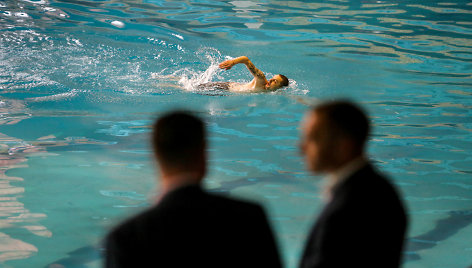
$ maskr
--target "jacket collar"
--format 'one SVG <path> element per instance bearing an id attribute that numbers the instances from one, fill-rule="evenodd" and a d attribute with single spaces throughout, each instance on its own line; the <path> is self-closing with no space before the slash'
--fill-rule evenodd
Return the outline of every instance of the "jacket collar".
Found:
<path id="1" fill-rule="evenodd" d="M 330 173 L 326 178 L 326 182 L 323 188 L 323 198 L 328 202 L 331 200 L 333 195 L 337 188 L 342 184 L 350 177 L 366 166 L 369 162 L 363 156 L 359 156 L 346 164 L 334 172 Z"/>
<path id="2" fill-rule="evenodd" d="M 175 198 L 188 197 L 189 197 L 194 193 L 201 193 L 202 191 L 201 185 L 196 183 L 189 183 L 187 184 L 183 184 L 168 190 L 168 191 L 161 193 L 157 199 L 156 204 L 160 204 L 167 201 L 167 200 L 171 200 Z"/>

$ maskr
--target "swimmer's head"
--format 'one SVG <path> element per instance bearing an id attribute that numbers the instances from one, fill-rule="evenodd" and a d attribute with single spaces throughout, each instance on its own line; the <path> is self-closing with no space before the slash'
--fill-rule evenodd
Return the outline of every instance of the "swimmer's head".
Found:
<path id="1" fill-rule="evenodd" d="M 278 89 L 282 87 L 288 86 L 289 82 L 288 78 L 285 76 L 281 74 L 277 74 L 279 75 L 274 75 L 268 82 L 266 85 L 266 89 L 269 90 L 274 90 Z"/>

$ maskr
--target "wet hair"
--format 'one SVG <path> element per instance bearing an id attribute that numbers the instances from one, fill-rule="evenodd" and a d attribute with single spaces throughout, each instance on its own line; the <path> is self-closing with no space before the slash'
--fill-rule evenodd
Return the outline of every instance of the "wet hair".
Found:
<path id="1" fill-rule="evenodd" d="M 287 77 L 281 74 L 277 74 L 282 78 L 281 86 L 284 87 L 289 85 L 289 81 Z"/>
<path id="2" fill-rule="evenodd" d="M 332 136 L 340 137 L 341 136 L 347 137 L 354 141 L 359 150 L 363 150 L 369 135 L 370 127 L 369 121 L 364 111 L 352 102 L 347 100 L 339 100 L 337 101 L 327 102 L 313 108 L 313 112 L 322 117 L 322 120 L 326 120 L 325 122 L 328 133 Z"/>
<path id="3" fill-rule="evenodd" d="M 165 165 L 181 167 L 185 169 L 192 165 L 193 162 L 201 156 L 205 149 L 206 145 L 206 134 L 203 121 L 190 113 L 186 111 L 175 111 L 164 115 L 157 120 L 153 126 L 152 139 L 152 143 L 155 155 L 160 163 Z"/>

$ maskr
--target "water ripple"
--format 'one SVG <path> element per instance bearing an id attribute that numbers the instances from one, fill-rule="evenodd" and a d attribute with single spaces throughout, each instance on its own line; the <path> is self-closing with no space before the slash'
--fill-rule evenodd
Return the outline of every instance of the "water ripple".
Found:
<path id="1" fill-rule="evenodd" d="M 81 144 L 113 144 L 145 137 L 150 121 L 134 119 L 134 114 L 172 107 L 179 103 L 202 110 L 218 123 L 209 123 L 216 158 L 224 161 L 211 161 L 213 170 L 234 180 L 222 185 L 219 190 L 250 188 L 284 209 L 296 200 L 287 196 L 318 199 L 290 178 L 305 179 L 309 175 L 302 169 L 295 144 L 300 120 L 308 102 L 289 101 L 286 96 L 301 91 L 308 98 L 317 99 L 348 94 L 362 100 L 372 112 L 375 132 L 371 141 L 372 154 L 387 171 L 397 178 L 395 182 L 406 194 L 415 231 L 427 228 L 428 217 L 449 214 L 451 210 L 470 211 L 471 120 L 472 5 L 467 1 L 308 1 L 209 1 L 19 0 L 0 0 L 0 124 L 7 132 L 16 125 L 19 135 L 35 135 L 42 118 L 75 115 L 74 111 L 94 109 L 90 114 L 102 114 L 92 129 L 85 127 L 83 132 L 111 139 L 107 143 L 91 138 L 46 136 L 37 140 L 2 138 L 0 152 L 5 169 L 22 167 L 19 162 L 53 147 L 75 150 Z M 217 95 L 209 105 L 203 91 L 183 90 L 205 81 L 244 81 L 250 77 L 244 67 L 235 67 L 230 74 L 218 70 L 217 62 L 246 52 L 262 70 L 287 72 L 295 87 L 280 93 L 245 96 Z M 11 216 L 43 216 L 37 210 L 20 203 L 23 198 L 39 194 L 9 183 L 15 178 L 4 175 L 1 179 L 8 187 L 3 190 L 1 203 Z M 144 162 L 128 163 L 125 159 L 114 160 L 108 150 L 97 150 L 99 169 L 124 170 L 140 176 L 145 168 Z M 41 244 L 24 244 L 13 234 L 0 234 L 17 258 L 27 258 L 48 247 Z M 90 191 L 111 199 L 121 199 L 146 204 L 139 190 L 117 191 L 103 187 L 97 190 Z M 46 238 L 52 232 L 41 225 L 18 222 L 2 217 L 0 224 L 10 224 Z M 144 157 L 149 151 L 126 147 L 117 148 L 127 159 Z M 448 219 L 447 225 L 458 230 L 470 222 L 470 215 Z M 151 108 L 125 102 L 126 97 L 138 97 L 152 103 Z M 297 256 L 297 246 L 286 240 L 289 257 Z M 52 214 L 56 214 L 58 204 L 40 204 Z M 51 217 L 47 220 L 54 226 L 63 224 Z M 27 169 L 35 177 L 37 173 L 33 166 Z M 252 181 L 267 176 L 271 181 Z M 426 249 L 418 253 L 422 257 L 428 254 Z M 266 185 L 259 188 L 251 188 L 256 184 Z M 294 221 L 298 229 L 303 222 Z M 216 186 L 222 179 L 214 178 Z M 306 211 L 299 212 L 306 219 Z M 79 111 L 77 115 L 89 115 Z"/>

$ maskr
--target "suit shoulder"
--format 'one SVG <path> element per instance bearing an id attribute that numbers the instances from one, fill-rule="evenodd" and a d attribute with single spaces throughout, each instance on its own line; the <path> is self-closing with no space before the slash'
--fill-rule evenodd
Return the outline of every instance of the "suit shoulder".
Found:
<path id="1" fill-rule="evenodd" d="M 219 194 L 212 193 L 208 193 L 209 198 L 215 200 L 213 201 L 221 206 L 225 206 L 230 207 L 237 209 L 244 210 L 263 211 L 263 210 L 262 206 L 256 203 L 251 201 L 245 200 L 229 197 Z"/>
<path id="2" fill-rule="evenodd" d="M 159 214 L 156 212 L 160 209 L 156 207 L 152 207 L 128 218 L 119 224 L 113 227 L 109 233 L 107 237 L 116 236 L 134 236 L 134 233 L 140 232 L 140 230 L 146 223 L 151 217 L 154 217 Z"/>
<path id="3" fill-rule="evenodd" d="M 375 200 L 375 204 L 379 205 L 379 204 L 403 208 L 403 204 L 399 193 L 395 185 L 384 175 L 369 165 L 361 170 L 352 175 L 339 190 L 337 193 L 340 201 L 346 205 L 347 202 L 353 206 L 368 206 L 373 205 L 371 201 Z"/>
<path id="4" fill-rule="evenodd" d="M 383 190 L 387 191 L 394 190 L 395 192 L 395 187 L 389 178 L 374 167 L 369 165 L 364 168 L 354 174 L 353 174 L 351 182 L 349 186 L 353 188 L 358 188 L 363 187 L 367 191 L 376 192 L 371 189 L 377 189 L 377 191 L 383 191 Z M 366 184 L 370 187 L 365 188 Z"/>

